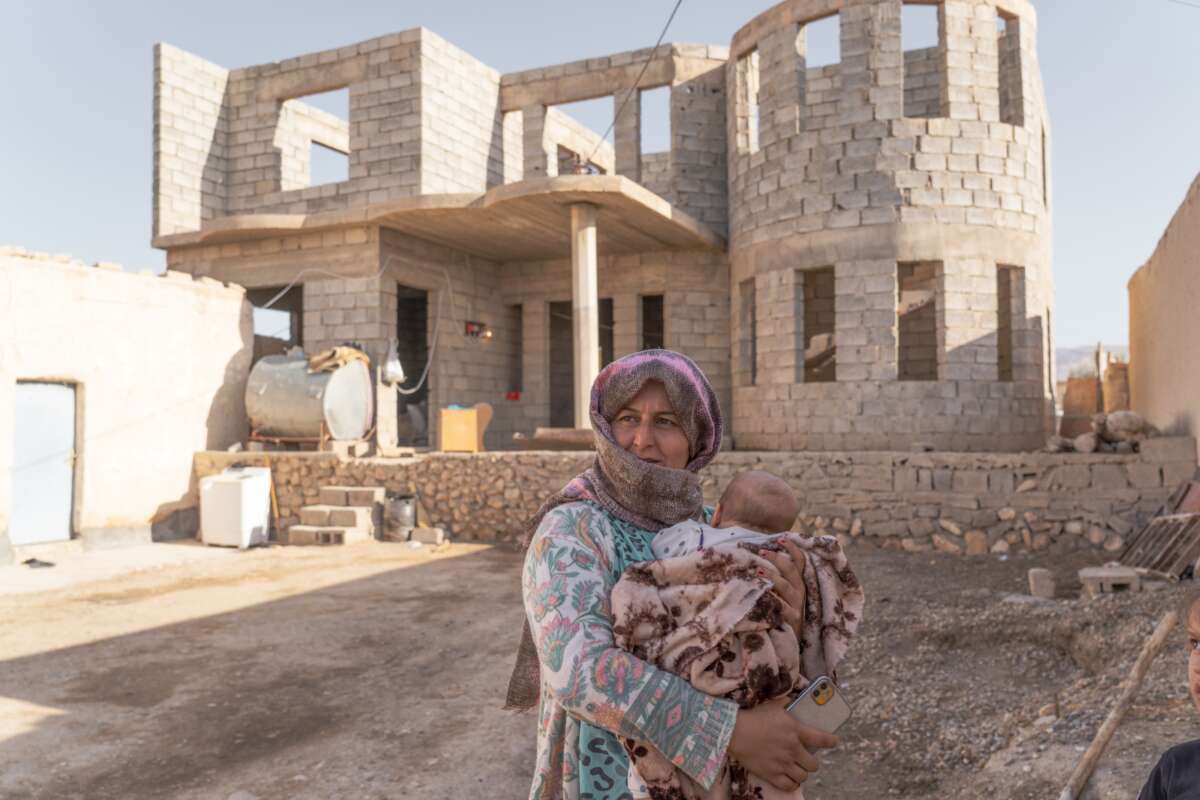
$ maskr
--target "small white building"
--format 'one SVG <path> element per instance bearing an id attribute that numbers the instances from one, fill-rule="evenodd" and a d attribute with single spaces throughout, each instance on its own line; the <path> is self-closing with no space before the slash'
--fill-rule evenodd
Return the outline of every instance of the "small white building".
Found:
<path id="1" fill-rule="evenodd" d="M 151 541 L 152 532 L 186 534 L 194 528 L 193 454 L 199 450 L 223 449 L 246 436 L 243 396 L 253 345 L 251 308 L 241 287 L 178 273 L 131 273 L 109 263 L 91 267 L 69 258 L 0 247 L 0 563 L 10 562 L 20 547 L 79 539 L 85 547 L 114 540 Z"/>

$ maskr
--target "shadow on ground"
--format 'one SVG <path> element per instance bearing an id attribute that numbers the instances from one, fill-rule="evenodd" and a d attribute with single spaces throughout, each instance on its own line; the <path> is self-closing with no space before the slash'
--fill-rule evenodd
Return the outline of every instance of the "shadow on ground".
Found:
<path id="1" fill-rule="evenodd" d="M 265 600 L 245 608 L 1 662 L 0 693 L 49 713 L 0 745 L 0 795 L 6 798 L 223 798 L 240 789 L 262 798 L 518 797 L 527 792 L 533 763 L 534 718 L 498 712 L 521 620 L 518 554 L 494 549 L 415 565 L 273 600 L 280 588 L 268 581 L 255 584 Z M 248 591 L 235 579 L 170 582 L 124 589 L 109 584 L 65 598 L 67 617 L 46 626 L 47 647 L 52 647 L 56 626 L 87 625 L 91 616 L 127 616 L 131 628 L 152 604 L 195 602 L 202 592 Z M 23 624 L 39 625 L 34 607 Z"/>

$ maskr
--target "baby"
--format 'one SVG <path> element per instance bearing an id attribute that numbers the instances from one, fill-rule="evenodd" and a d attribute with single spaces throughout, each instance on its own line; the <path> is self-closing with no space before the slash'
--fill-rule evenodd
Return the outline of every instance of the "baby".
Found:
<path id="1" fill-rule="evenodd" d="M 713 513 L 711 525 L 689 520 L 664 529 L 653 538 L 651 547 L 657 559 L 672 558 L 696 552 L 702 548 L 733 541 L 760 542 L 771 541 L 774 535 L 790 531 L 800 511 L 796 495 L 784 480 L 770 473 L 759 470 L 747 470 L 735 476 L 722 495 Z"/>
<path id="2" fill-rule="evenodd" d="M 709 524 L 690 520 L 662 530 L 650 541 L 655 560 L 629 566 L 612 591 L 614 643 L 637 657 L 681 677 L 706 694 L 731 699 L 746 709 L 807 685 L 807 678 L 833 673 L 857 627 L 863 604 L 863 593 L 835 537 L 788 534 L 801 510 L 795 493 L 784 480 L 767 472 L 752 470 L 736 475 L 720 498 Z M 703 790 L 661 753 L 634 740 L 622 741 L 630 757 L 628 796 L 639 800 L 665 798 L 711 799 L 737 797 L 802 800 L 801 792 L 778 790 L 733 760 L 726 763 L 711 790 Z M 801 551 L 805 587 L 799 607 L 811 623 L 798 630 L 784 623 L 782 604 L 766 571 L 775 563 L 764 551 L 777 551 L 785 536 Z"/>

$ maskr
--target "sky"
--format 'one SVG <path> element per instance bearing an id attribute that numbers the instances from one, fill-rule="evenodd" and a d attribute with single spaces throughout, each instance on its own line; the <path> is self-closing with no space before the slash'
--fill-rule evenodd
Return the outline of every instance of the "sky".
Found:
<path id="1" fill-rule="evenodd" d="M 165 41 L 226 67 L 246 66 L 340 46 L 422 24 L 503 73 L 653 45 L 674 4 L 673 0 L 609 0 L 600 4 L 563 0 L 393 2 L 302 0 L 284 4 L 248 0 L 172 3 L 113 0 L 104 3 L 3 0 L 0 53 L 0 243 L 124 264 L 129 269 L 163 270 L 164 254 L 151 248 L 153 44 Z M 1151 253 L 1200 168 L 1200 0 L 1034 0 L 1039 14 L 1039 57 L 1047 92 L 1052 133 L 1053 226 L 1057 340 L 1060 346 L 1126 342 L 1128 329 L 1126 281 Z M 666 39 L 677 42 L 728 44 L 735 31 L 774 0 L 684 0 Z M 662 92 L 646 97 L 644 146 L 663 150 L 667 134 L 666 98 Z M 611 119 L 611 104 L 604 100 L 570 109 L 584 122 L 603 130 Z M 929 42 L 930 25 L 918 17 L 906 29 L 906 48 Z M 836 60 L 836 47 L 827 43 L 815 49 Z M 338 110 L 339 97 L 320 101 Z M 338 168 L 336 157 L 320 170 Z"/>

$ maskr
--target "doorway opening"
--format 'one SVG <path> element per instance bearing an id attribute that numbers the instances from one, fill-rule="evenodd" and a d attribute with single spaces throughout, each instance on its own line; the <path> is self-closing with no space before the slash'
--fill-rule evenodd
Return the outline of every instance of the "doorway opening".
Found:
<path id="1" fill-rule="evenodd" d="M 573 308 L 570 300 L 549 303 L 550 321 L 550 355 L 549 359 L 550 385 L 550 427 L 575 428 L 574 407 L 574 349 Z M 601 368 L 612 362 L 614 353 L 613 328 L 613 302 L 611 298 L 599 298 L 598 320 Z"/>
<path id="2" fill-rule="evenodd" d="M 73 534 L 73 527 L 76 475 L 76 386 L 70 383 L 29 381 L 18 381 L 16 385 L 12 469 L 12 511 L 9 526 L 9 539 L 12 546 L 19 546 L 69 540 Z"/>
<path id="3" fill-rule="evenodd" d="M 420 387 L 410 394 L 400 394 L 398 398 L 398 442 L 399 446 L 422 447 L 429 445 L 429 391 L 432 374 L 426 376 L 424 383 L 420 383 L 429 356 L 428 325 L 428 291 L 398 283 L 396 331 L 398 357 L 406 377 L 401 389 L 407 391 Z"/>

